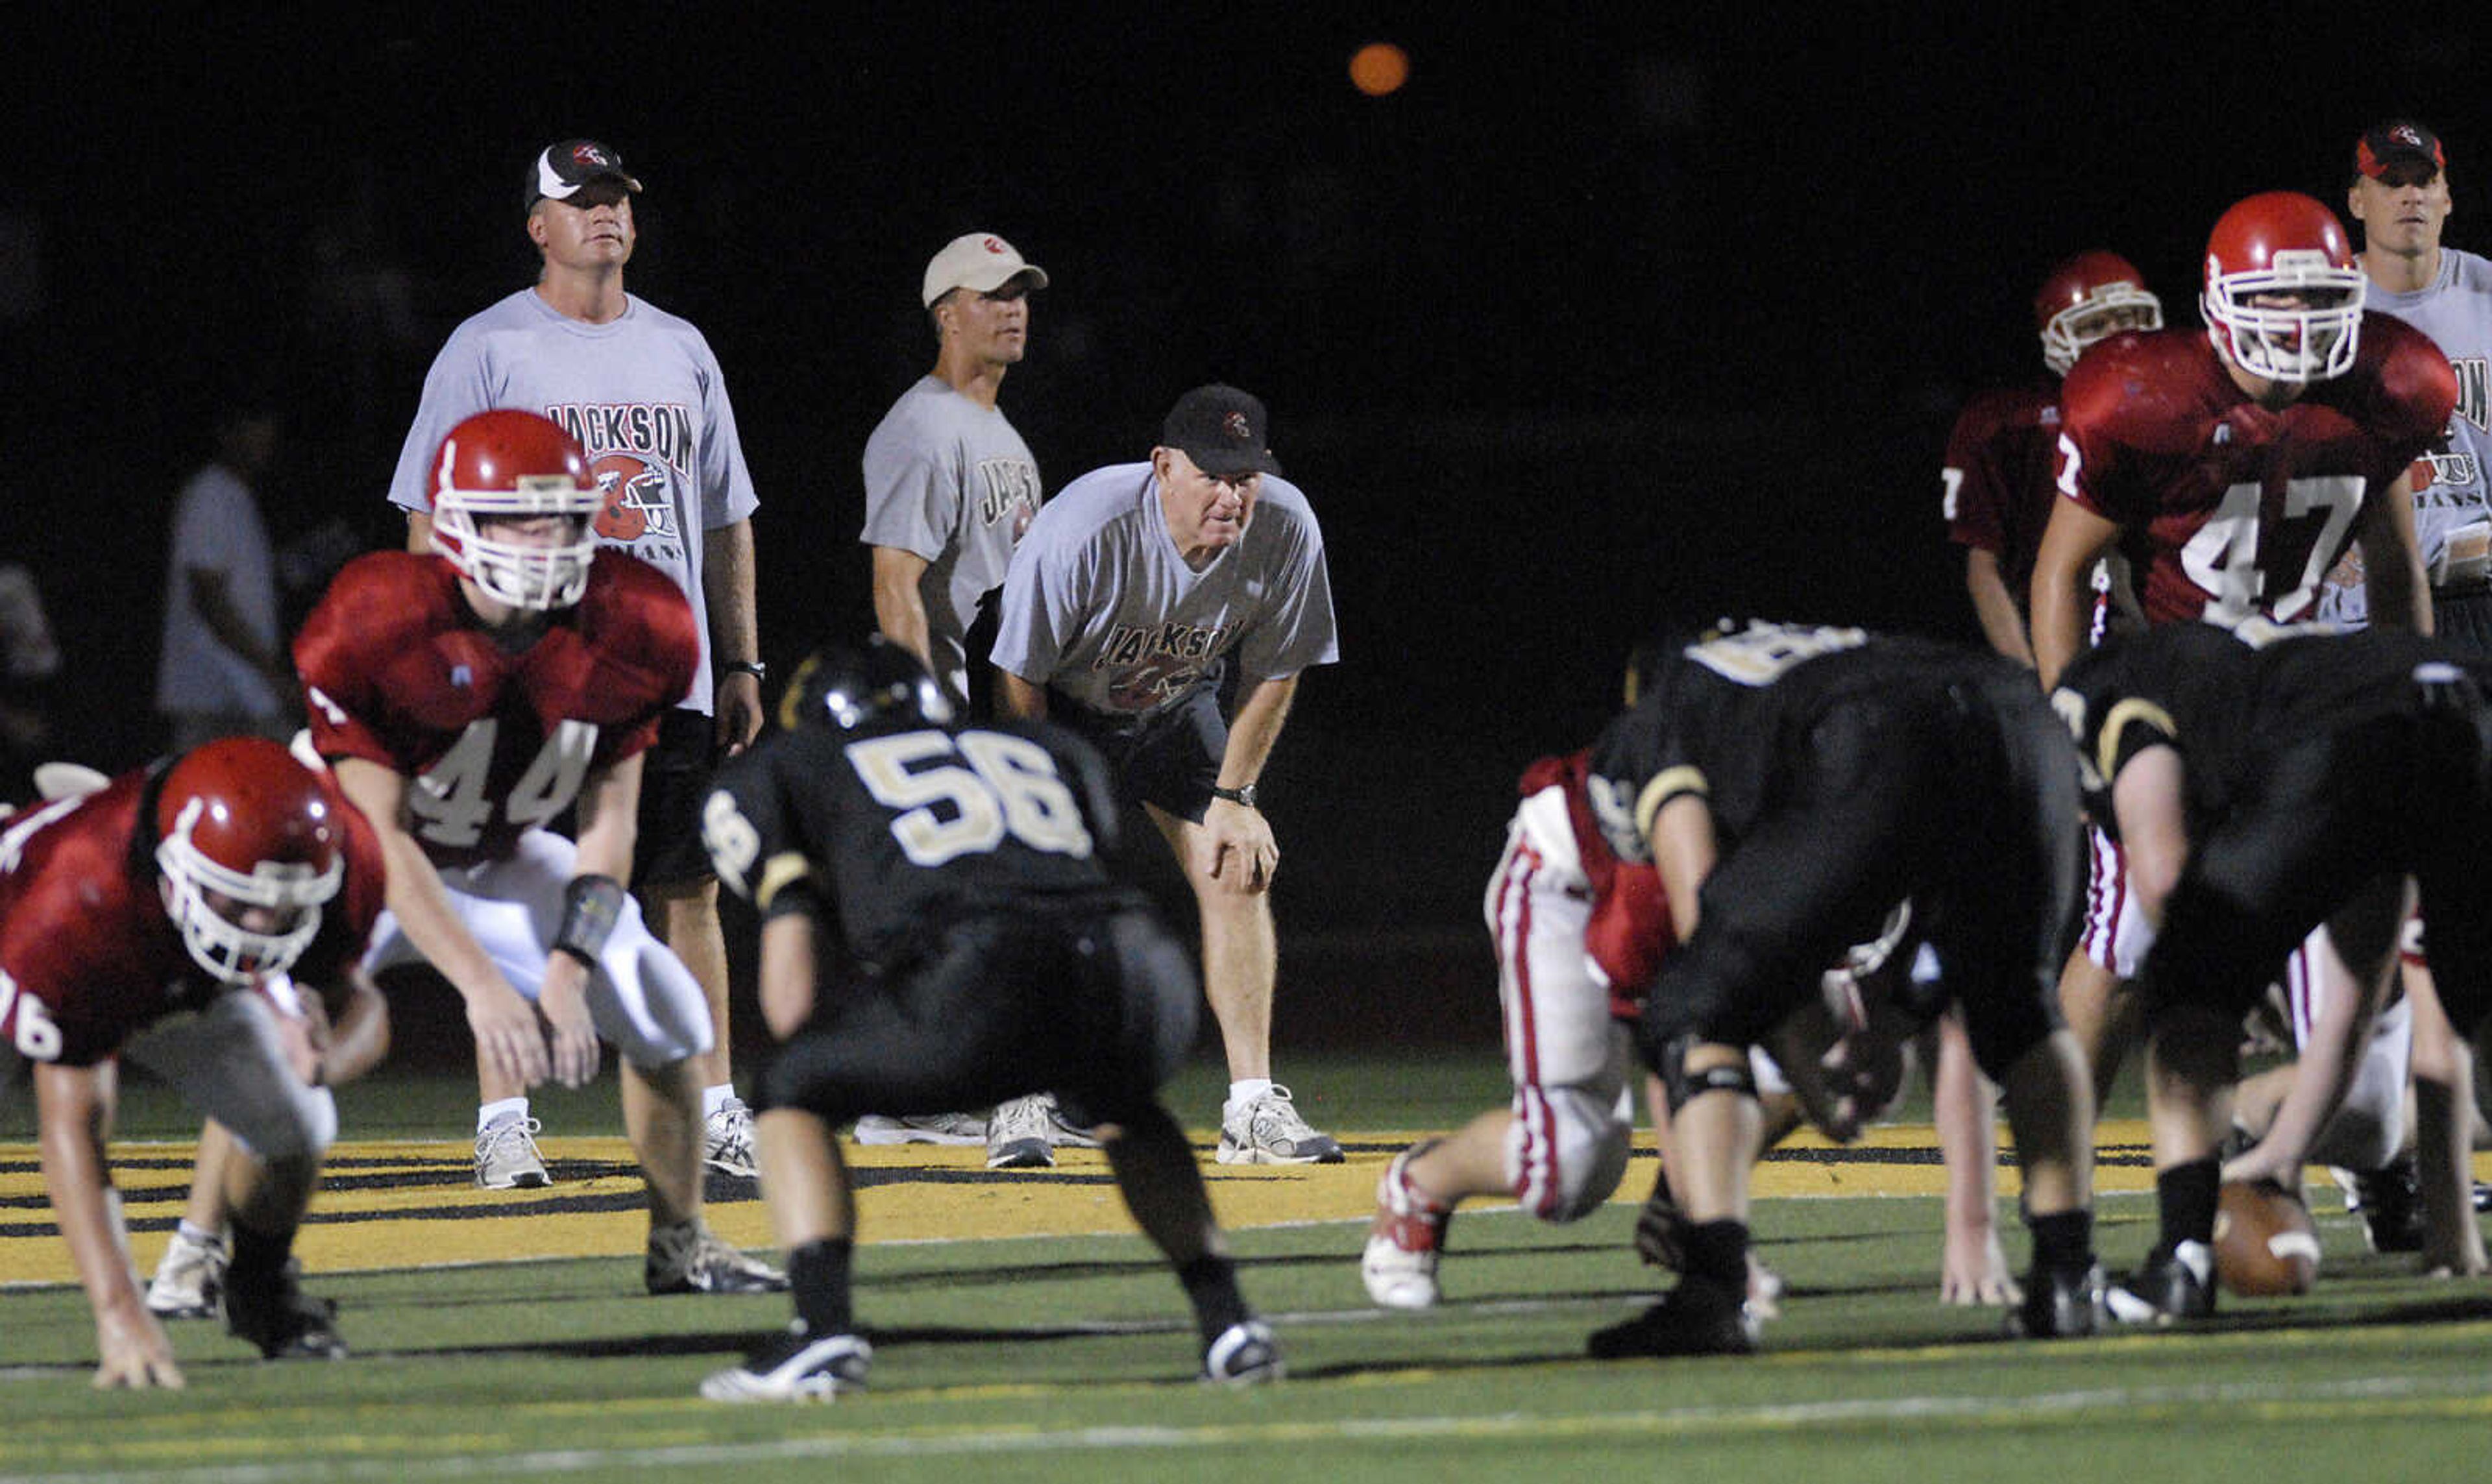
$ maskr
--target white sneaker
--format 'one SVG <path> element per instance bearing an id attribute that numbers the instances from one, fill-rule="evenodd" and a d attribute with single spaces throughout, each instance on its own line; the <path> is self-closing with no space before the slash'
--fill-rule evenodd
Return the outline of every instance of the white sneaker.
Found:
<path id="1" fill-rule="evenodd" d="M 1442 1244 L 1454 1209 L 1410 1183 L 1407 1164 L 1430 1144 L 1422 1143 L 1396 1155 L 1380 1179 L 1376 1213 L 1362 1259 L 1361 1277 L 1372 1301 L 1382 1307 L 1414 1311 L 1433 1307 L 1440 1297 L 1437 1274 Z"/>
<path id="2" fill-rule="evenodd" d="M 898 1117 L 869 1113 L 857 1119 L 853 1132 L 854 1141 L 863 1145 L 894 1145 L 915 1143 L 958 1146 L 979 1145 L 987 1142 L 987 1120 L 971 1113 L 950 1113 Z"/>
<path id="3" fill-rule="evenodd" d="M 737 1250 L 715 1235 L 698 1217 L 651 1229 L 645 1251 L 644 1283 L 650 1294 L 692 1292 L 720 1293 L 755 1293 L 786 1291 L 789 1282 L 781 1270 Z"/>
<path id="4" fill-rule="evenodd" d="M 1243 1104 L 1225 1108 L 1216 1159 L 1221 1164 L 1278 1164 L 1341 1163 L 1347 1158 L 1335 1139 L 1313 1130 L 1295 1111 L 1290 1089 L 1274 1083 L 1267 1092 Z"/>
<path id="5" fill-rule="evenodd" d="M 730 1097 L 705 1117 L 703 1127 L 703 1162 L 709 1168 L 730 1175 L 753 1177 L 758 1172 L 755 1162 L 753 1118 L 749 1107 L 739 1098 Z"/>
<path id="6" fill-rule="evenodd" d="M 872 1358 L 872 1347 L 862 1337 L 848 1333 L 814 1337 L 801 1320 L 791 1322 L 783 1339 L 749 1357 L 741 1366 L 714 1373 L 702 1381 L 699 1393 L 708 1400 L 727 1403 L 829 1401 L 838 1396 L 866 1388 Z"/>
<path id="7" fill-rule="evenodd" d="M 222 1239 L 213 1236 L 196 1242 L 176 1229 L 144 1297 L 147 1309 L 159 1318 L 170 1320 L 214 1318 L 222 1312 L 225 1271 L 229 1256 Z"/>
<path id="8" fill-rule="evenodd" d="M 475 1146 L 475 1179 L 477 1186 L 488 1189 L 541 1188 L 551 1185 L 550 1177 L 533 1135 L 543 1129 L 540 1121 L 531 1117 L 508 1117 L 495 1122 L 477 1136 Z"/>
<path id="9" fill-rule="evenodd" d="M 1052 1094 L 1034 1093 L 1000 1104 L 992 1112 L 987 1126 L 987 1169 L 1051 1168 L 1054 1163 L 1051 1133 L 1055 1107 Z"/>
<path id="10" fill-rule="evenodd" d="M 1083 1125 L 1072 1122 L 1051 1097 L 1049 1110 L 1050 1117 L 1049 1133 L 1052 1143 L 1056 1147 L 1100 1148 L 1102 1143 L 1095 1127 Z"/>

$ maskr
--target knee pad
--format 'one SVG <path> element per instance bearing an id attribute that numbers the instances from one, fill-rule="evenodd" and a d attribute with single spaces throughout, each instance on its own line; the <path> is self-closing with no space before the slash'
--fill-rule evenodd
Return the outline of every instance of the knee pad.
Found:
<path id="1" fill-rule="evenodd" d="M 1618 1101 L 1584 1087 L 1571 1085 L 1519 1090 L 1505 1146 L 1508 1185 L 1523 1207 L 1539 1219 L 1555 1223 L 1574 1222 L 1599 1208 L 1619 1185 L 1629 1161 L 1631 1125 L 1618 1114 Z"/>
<path id="2" fill-rule="evenodd" d="M 1673 1113 L 1684 1108 L 1694 1097 L 1709 1091 L 1728 1090 L 1755 1100 L 1759 1093 L 1753 1071 L 1746 1057 L 1736 1063 L 1691 1074 L 1686 1065 L 1687 1054 L 1698 1042 L 1694 1033 L 1683 1033 L 1663 1046 L 1659 1069 Z"/>

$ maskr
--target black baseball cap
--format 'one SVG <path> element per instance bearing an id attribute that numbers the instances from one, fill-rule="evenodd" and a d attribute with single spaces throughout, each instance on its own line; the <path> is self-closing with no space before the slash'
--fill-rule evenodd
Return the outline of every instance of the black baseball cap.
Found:
<path id="1" fill-rule="evenodd" d="M 640 193 L 642 184 L 626 170 L 618 153 L 599 141 L 582 138 L 560 141 L 545 148 L 531 163 L 524 203 L 530 209 L 540 199 L 567 200 L 590 183 L 603 179 L 616 180 L 632 193 Z"/>
<path id="2" fill-rule="evenodd" d="M 2357 142 L 2356 166 L 2361 174 L 2378 180 L 2398 163 L 2427 163 L 2435 172 L 2446 168 L 2445 151 L 2435 133 L 2411 118 L 2388 121 L 2364 132 Z"/>
<path id="3" fill-rule="evenodd" d="M 1221 478 L 1250 472 L 1278 474 L 1282 470 L 1268 448 L 1267 416 L 1264 404 L 1253 395 L 1229 385 L 1216 383 L 1190 390 L 1179 399 L 1164 421 L 1160 444 L 1182 451 L 1204 473 Z"/>

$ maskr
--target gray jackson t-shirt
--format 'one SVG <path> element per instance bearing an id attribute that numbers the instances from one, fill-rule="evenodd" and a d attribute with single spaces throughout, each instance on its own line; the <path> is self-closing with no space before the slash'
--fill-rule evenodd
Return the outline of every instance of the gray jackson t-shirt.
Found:
<path id="1" fill-rule="evenodd" d="M 704 533 L 749 518 L 757 506 L 722 373 L 708 342 L 691 323 L 628 294 L 626 313 L 607 324 L 590 324 L 562 315 L 531 289 L 519 290 L 465 320 L 450 336 L 431 368 L 389 493 L 393 504 L 429 514 L 430 462 L 450 430 L 469 415 L 498 407 L 534 411 L 559 424 L 581 443 L 607 501 L 595 523 L 602 543 L 624 549 L 666 572 L 686 592 L 700 630 L 701 659 L 684 706 L 706 715 L 713 711 L 713 654 L 701 563 Z"/>
<path id="2" fill-rule="evenodd" d="M 860 540 L 868 545 L 906 549 L 930 563 L 920 584 L 934 668 L 966 695 L 965 637 L 983 598 L 1002 583 L 1012 555 L 1039 508 L 1042 487 L 1033 456 L 1000 410 L 983 405 L 930 373 L 903 394 L 870 436 L 862 460 L 868 509 Z"/>
<path id="3" fill-rule="evenodd" d="M 1222 656 L 1233 653 L 1244 688 L 1338 660 L 1334 614 L 1320 530 L 1305 494 L 1288 480 L 1266 474 L 1247 532 L 1198 572 L 1186 567 L 1169 532 L 1147 461 L 1098 469 L 1066 487 L 1039 513 L 1009 568 L 992 659 L 997 667 L 1027 681 L 1051 686 L 1080 705 L 1105 714 L 1138 716 L 1165 709 L 1215 676 Z"/>

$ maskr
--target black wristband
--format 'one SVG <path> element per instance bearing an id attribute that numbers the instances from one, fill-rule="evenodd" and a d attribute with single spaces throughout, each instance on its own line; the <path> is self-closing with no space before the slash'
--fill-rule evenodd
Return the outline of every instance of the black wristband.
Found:
<path id="1" fill-rule="evenodd" d="M 573 956 L 593 969 L 619 918 L 626 897 L 625 889 L 617 879 L 601 874 L 586 874 L 573 877 L 565 888 L 563 917 L 551 949 Z"/>

